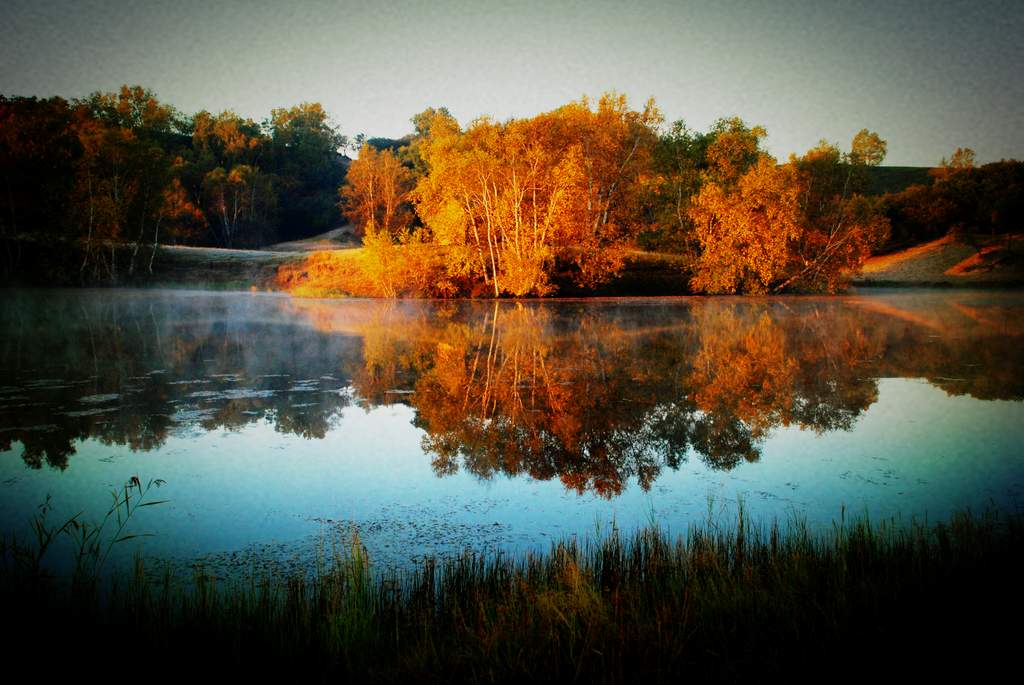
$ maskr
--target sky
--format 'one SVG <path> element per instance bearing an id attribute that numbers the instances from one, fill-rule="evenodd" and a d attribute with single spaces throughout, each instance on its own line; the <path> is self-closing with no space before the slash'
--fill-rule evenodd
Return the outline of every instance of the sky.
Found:
<path id="1" fill-rule="evenodd" d="M 342 133 L 397 138 L 411 131 L 410 116 L 430 106 L 445 106 L 464 124 L 483 114 L 499 120 L 534 115 L 574 100 L 612 90 L 626 94 L 636 109 L 653 96 L 668 123 L 683 118 L 692 129 L 705 130 L 719 117 L 736 116 L 768 128 L 767 149 L 780 159 L 805 151 L 824 139 L 847 149 L 855 132 L 867 127 L 888 141 L 887 165 L 935 165 L 958 147 L 972 147 L 980 163 L 1024 156 L 1024 2 L 1013 0 L 950 2 L 847 0 L 591 2 L 395 1 L 168 0 L 127 2 L 4 0 L 0 15 L 0 95 L 78 97 L 140 83 L 183 112 L 231 110 L 260 121 L 273 109 L 306 101 L 322 103 Z"/>

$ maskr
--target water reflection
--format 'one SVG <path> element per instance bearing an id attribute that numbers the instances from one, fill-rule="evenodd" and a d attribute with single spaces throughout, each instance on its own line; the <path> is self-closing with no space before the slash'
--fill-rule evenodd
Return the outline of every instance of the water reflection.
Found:
<path id="1" fill-rule="evenodd" d="M 324 438 L 338 410 L 349 402 L 345 380 L 331 375 L 341 360 L 359 354 L 358 341 L 352 337 L 300 333 L 309 328 L 290 324 L 279 300 L 165 293 L 113 292 L 109 293 L 25 293 L 8 299 L 2 309 L 4 337 L 0 350 L 0 449 L 9 449 L 14 441 L 22 442 L 24 462 L 38 469 L 44 462 L 62 470 L 75 452 L 75 440 L 91 438 L 143 452 L 161 447 L 173 432 L 233 429 L 270 417 L 278 430 L 309 438 Z"/>
<path id="2" fill-rule="evenodd" d="M 0 451 L 21 443 L 25 464 L 66 469 L 80 439 L 91 438 L 143 452 L 161 447 L 170 435 L 237 428 L 268 419 L 278 431 L 317 440 L 336 427 L 345 405 L 409 404 L 424 435 L 422 445 L 438 476 L 464 469 L 484 479 L 499 473 L 560 480 L 570 489 L 613 497 L 634 477 L 643 489 L 692 456 L 719 470 L 760 459 L 764 442 L 777 427 L 795 426 L 819 433 L 850 430 L 863 412 L 878 400 L 878 378 L 924 378 L 951 395 L 1017 400 L 1024 396 L 1024 329 L 1019 295 L 995 293 L 896 294 L 826 299 L 711 299 L 644 301 L 455 303 L 294 300 L 277 296 L 126 291 L 9 292 L 0 311 Z"/>

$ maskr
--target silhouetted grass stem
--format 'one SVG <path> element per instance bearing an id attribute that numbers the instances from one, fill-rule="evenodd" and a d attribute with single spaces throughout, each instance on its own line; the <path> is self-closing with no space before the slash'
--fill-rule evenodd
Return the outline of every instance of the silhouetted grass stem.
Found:
<path id="1" fill-rule="evenodd" d="M 358 536 L 319 561 L 311 574 L 280 579 L 253 573 L 243 580 L 221 581 L 201 573 L 184 589 L 166 575 L 155 581 L 139 560 L 130 578 L 120 580 L 107 602 L 73 597 L 74 588 L 52 587 L 49 595 L 21 594 L 26 578 L 3 566 L 6 607 L 14 607 L 20 626 L 78 628 L 76 648 L 93 649 L 107 641 L 181 667 L 209 660 L 227 674 L 303 673 L 319 680 L 342 676 L 363 680 L 432 682 L 533 680 L 585 682 L 660 681 L 685 673 L 694 679 L 756 677 L 800 667 L 841 666 L 844 674 L 867 668 L 879 650 L 891 651 L 909 672 L 946 671 L 953 655 L 961 661 L 983 653 L 990 664 L 1012 638 L 988 619 L 1022 608 L 1013 565 L 1024 538 L 1020 514 L 959 514 L 938 525 L 854 522 L 844 519 L 826 534 L 812 534 L 804 524 L 754 523 L 744 512 L 735 526 L 699 524 L 675 538 L 654 527 L 627 536 L 614 529 L 597 540 L 556 542 L 547 552 L 519 556 L 468 554 L 448 559 L 427 559 L 416 571 L 375 571 Z"/>

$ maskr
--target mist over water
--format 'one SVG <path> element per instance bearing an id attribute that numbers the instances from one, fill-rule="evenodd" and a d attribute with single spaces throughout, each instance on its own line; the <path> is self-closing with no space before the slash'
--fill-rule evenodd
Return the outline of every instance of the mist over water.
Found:
<path id="1" fill-rule="evenodd" d="M 518 551 L 615 524 L 625 530 L 654 522 L 678 532 L 709 514 L 732 514 L 739 497 L 755 517 L 804 516 L 813 526 L 827 526 L 840 512 L 937 519 L 966 506 L 1016 506 L 1024 490 L 1024 296 L 997 292 L 895 292 L 834 298 L 704 298 L 631 300 L 460 302 L 295 299 L 279 295 L 130 290 L 60 291 L 6 291 L 0 313 L 0 521 L 5 532 L 20 531 L 48 493 L 54 498 L 53 521 L 83 510 L 86 520 L 106 512 L 108 491 L 135 476 L 166 480 L 158 495 L 170 503 L 146 510 L 132 526 L 155 535 L 136 546 L 148 555 L 229 567 L 254 552 L 288 563 L 308 562 L 319 544 L 357 528 L 373 559 L 389 565 L 466 549 Z"/>

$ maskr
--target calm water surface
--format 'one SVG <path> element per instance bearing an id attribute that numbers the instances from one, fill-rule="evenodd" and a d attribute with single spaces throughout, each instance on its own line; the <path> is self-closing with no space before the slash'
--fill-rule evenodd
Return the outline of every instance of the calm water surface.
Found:
<path id="1" fill-rule="evenodd" d="M 1019 506 L 1024 489 L 1024 295 L 998 292 L 882 292 L 833 298 L 683 299 L 527 302 L 412 302 L 303 300 L 264 294 L 113 290 L 3 291 L 0 318 L 0 519 L 4 532 L 19 532 L 49 493 L 54 501 L 53 521 L 82 510 L 86 520 L 106 512 L 110 490 L 131 478 L 166 480 L 158 495 L 171 502 L 141 512 L 132 530 L 156 534 L 139 543 L 146 555 L 230 568 L 255 553 L 287 563 L 307 562 L 320 543 L 357 528 L 373 559 L 383 564 L 408 564 L 425 554 L 546 548 L 550 540 L 617 526 L 625 531 L 654 521 L 676 532 L 713 514 L 730 515 L 740 498 L 756 518 L 803 516 L 814 526 L 828 526 L 844 510 L 872 516 L 940 519 L 963 507 Z"/>

